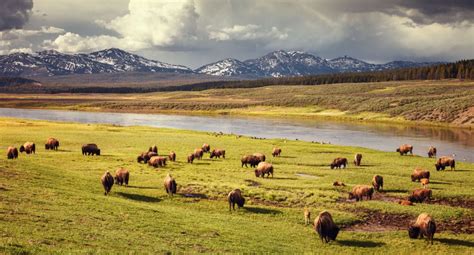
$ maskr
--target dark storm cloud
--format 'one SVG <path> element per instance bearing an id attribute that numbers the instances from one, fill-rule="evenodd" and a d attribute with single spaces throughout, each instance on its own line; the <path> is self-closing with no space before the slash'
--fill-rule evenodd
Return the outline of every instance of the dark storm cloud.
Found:
<path id="1" fill-rule="evenodd" d="M 30 12 L 33 7 L 33 0 L 0 0 L 0 31 L 11 29 L 17 29 L 22 28 L 29 18 Z"/>

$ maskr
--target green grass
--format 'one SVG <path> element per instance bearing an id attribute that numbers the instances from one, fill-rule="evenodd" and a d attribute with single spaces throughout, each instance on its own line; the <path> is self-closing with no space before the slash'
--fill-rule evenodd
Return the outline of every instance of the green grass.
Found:
<path id="1" fill-rule="evenodd" d="M 437 172 L 433 170 L 434 160 L 415 156 L 401 157 L 394 152 L 389 153 L 366 149 L 276 139 L 258 140 L 227 135 L 217 137 L 207 133 L 142 127 L 123 127 L 108 125 L 90 125 L 1 118 L 0 123 L 0 150 L 5 151 L 7 146 L 33 141 L 37 144 L 37 155 L 23 155 L 16 160 L 0 158 L 0 253 L 154 253 L 171 252 L 308 253 L 386 253 L 390 254 L 409 253 L 470 253 L 474 244 L 474 236 L 466 234 L 456 234 L 446 231 L 436 234 L 434 246 L 430 246 L 423 240 L 411 240 L 405 231 L 362 232 L 342 230 L 337 241 L 329 244 L 322 244 L 310 227 L 303 224 L 303 207 L 309 207 L 314 216 L 322 210 L 329 210 L 339 226 L 362 219 L 365 209 L 411 215 L 414 220 L 420 212 L 431 213 L 438 224 L 457 219 L 474 217 L 472 209 L 434 204 L 418 204 L 412 207 L 402 207 L 394 202 L 375 200 L 356 203 L 340 202 L 354 184 L 369 184 L 374 173 L 384 176 L 386 196 L 403 197 L 421 184 L 411 182 L 409 176 L 416 165 L 430 169 L 432 175 L 430 187 L 436 199 L 464 198 L 473 199 L 474 164 L 458 162 L 457 171 Z M 240 155 L 257 151 L 265 153 L 275 167 L 275 178 L 265 179 L 255 177 L 251 168 L 240 168 Z M 175 150 L 179 159 L 165 168 L 156 169 L 136 163 L 136 156 L 153 144 L 157 144 L 161 155 Z M 107 170 L 113 172 L 119 167 L 125 167 L 131 171 L 130 187 L 113 186 L 110 196 L 104 196 L 99 178 Z M 226 150 L 226 160 L 210 160 L 208 156 L 192 165 L 185 163 L 185 156 L 204 142 Z M 342 170 L 330 170 L 327 164 L 339 155 L 351 160 L 355 152 L 364 153 L 363 165 Z M 229 213 L 225 195 L 234 188 L 241 188 L 248 202 L 244 209 Z M 170 172 L 177 180 L 179 193 L 197 193 L 206 198 L 176 196 L 168 198 L 163 187 L 163 178 Z M 102 150 L 101 157 L 87 157 L 80 154 L 81 144 L 95 142 Z M 49 137 L 59 138 L 61 145 L 59 151 L 44 151 L 43 143 Z M 282 158 L 271 158 L 270 153 L 274 145 L 283 148 Z M 348 187 L 335 189 L 331 183 L 336 180 L 344 181 Z M 304 178 L 296 173 L 310 174 L 316 178 Z M 261 184 L 257 186 L 250 185 L 252 181 Z"/>

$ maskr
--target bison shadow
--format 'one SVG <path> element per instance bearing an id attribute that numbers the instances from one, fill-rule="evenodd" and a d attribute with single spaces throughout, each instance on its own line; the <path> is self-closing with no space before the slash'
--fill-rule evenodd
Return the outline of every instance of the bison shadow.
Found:
<path id="1" fill-rule="evenodd" d="M 324 164 L 319 164 L 303 163 L 297 163 L 296 165 L 300 166 L 315 167 L 326 167 L 330 168 L 330 163 Z"/>
<path id="2" fill-rule="evenodd" d="M 212 163 L 209 162 L 195 161 L 192 163 L 195 165 L 209 165 Z"/>
<path id="3" fill-rule="evenodd" d="M 139 189 L 159 189 L 158 187 L 142 186 L 132 186 L 130 185 L 126 188 Z"/>
<path id="4" fill-rule="evenodd" d="M 297 158 L 294 156 L 279 156 L 277 157 L 273 157 L 276 158 Z"/>
<path id="5" fill-rule="evenodd" d="M 469 247 L 474 247 L 474 242 L 469 241 L 465 240 L 452 239 L 444 238 L 438 238 L 434 239 L 446 244 L 451 245 L 459 245 Z"/>
<path id="6" fill-rule="evenodd" d="M 381 242 L 368 241 L 354 240 L 338 240 L 337 243 L 338 243 L 345 246 L 362 247 L 380 247 L 385 245 L 385 243 Z"/>
<path id="7" fill-rule="evenodd" d="M 407 193 L 408 191 L 408 189 L 385 189 L 381 190 L 381 193 Z"/>
<path id="8" fill-rule="evenodd" d="M 446 184 L 450 185 L 453 183 L 449 182 L 435 181 L 431 181 L 431 179 L 429 183 L 432 184 Z"/>
<path id="9" fill-rule="evenodd" d="M 207 195 L 200 193 L 180 193 L 179 195 L 186 198 L 194 198 L 207 199 L 208 197 Z"/>
<path id="10" fill-rule="evenodd" d="M 252 213 L 263 214 L 282 214 L 282 212 L 278 210 L 272 209 L 263 208 L 259 207 L 242 207 L 247 211 Z"/>
<path id="11" fill-rule="evenodd" d="M 146 202 L 151 202 L 155 203 L 156 202 L 160 202 L 161 200 L 160 198 L 143 195 L 137 194 L 125 193 L 121 192 L 117 192 L 116 194 L 125 198 L 137 201 Z"/>
<path id="12" fill-rule="evenodd" d="M 270 177 L 272 178 L 271 179 L 286 180 L 297 180 L 297 178 L 293 177 Z M 270 178 L 266 178 L 269 179 L 270 179 Z"/>

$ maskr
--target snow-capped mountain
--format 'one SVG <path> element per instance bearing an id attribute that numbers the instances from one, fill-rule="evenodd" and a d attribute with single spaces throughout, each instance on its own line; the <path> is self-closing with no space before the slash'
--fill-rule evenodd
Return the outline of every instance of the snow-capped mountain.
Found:
<path id="1" fill-rule="evenodd" d="M 195 70 L 195 72 L 205 74 L 217 76 L 232 76 L 253 77 L 261 77 L 265 75 L 261 72 L 259 72 L 259 69 L 253 68 L 249 65 L 236 59 L 230 58 L 219 61 L 205 65 Z"/>
<path id="2" fill-rule="evenodd" d="M 127 52 L 116 48 L 112 48 L 87 54 L 65 54 L 52 50 L 42 51 L 35 54 L 19 53 L 15 53 L 8 55 L 0 56 L 0 75 L 11 76 L 48 76 L 74 74 L 113 73 L 134 71 L 139 72 L 155 72 L 178 73 L 192 73 L 193 71 L 185 66 L 168 64 L 159 61 L 151 60 Z"/>
<path id="3" fill-rule="evenodd" d="M 353 58 L 346 56 L 342 57 L 340 57 L 332 59 L 328 61 L 329 67 L 333 70 L 338 70 L 338 72 L 346 72 L 357 71 L 355 72 L 370 71 L 381 70 L 379 66 L 375 64 L 370 64 L 366 62 Z"/>

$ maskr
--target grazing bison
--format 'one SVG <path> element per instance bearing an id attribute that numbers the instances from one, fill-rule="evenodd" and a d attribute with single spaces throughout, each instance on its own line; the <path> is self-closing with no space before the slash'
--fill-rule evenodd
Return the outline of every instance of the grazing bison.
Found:
<path id="1" fill-rule="evenodd" d="M 156 145 L 151 146 L 153 147 L 149 147 L 149 151 L 148 149 L 149 152 L 153 152 L 157 154 L 158 154 L 158 149 Z"/>
<path id="2" fill-rule="evenodd" d="M 359 166 L 361 165 L 362 155 L 363 154 L 358 153 L 356 154 L 355 155 L 354 160 L 354 164 L 355 166 Z"/>
<path id="3" fill-rule="evenodd" d="M 378 190 L 383 189 L 383 177 L 379 175 L 374 175 L 372 181 L 373 188 L 377 191 L 380 191 Z"/>
<path id="4" fill-rule="evenodd" d="M 101 178 L 101 182 L 105 190 L 104 195 L 107 195 L 110 191 L 114 183 L 114 179 L 110 173 L 109 171 L 108 171 L 104 173 L 104 174 Z"/>
<path id="5" fill-rule="evenodd" d="M 419 237 L 423 238 L 423 236 L 426 236 L 427 240 L 433 244 L 433 241 L 434 235 L 436 231 L 436 226 L 435 222 L 432 218 L 431 216 L 426 213 L 421 213 L 418 217 L 415 223 L 410 226 L 408 230 L 409 237 L 413 239 L 415 239 Z"/>
<path id="6" fill-rule="evenodd" d="M 407 155 L 409 152 L 412 156 L 413 154 L 413 146 L 408 144 L 404 144 L 402 145 L 398 148 L 397 148 L 396 152 L 399 152 L 401 156 L 402 155 Z"/>
<path id="7" fill-rule="evenodd" d="M 356 185 L 352 190 L 352 192 L 349 192 L 349 199 L 356 199 L 356 201 L 363 200 L 363 197 L 367 197 L 366 198 L 371 200 L 374 192 L 374 188 L 366 185 Z"/>
<path id="8" fill-rule="evenodd" d="M 413 204 L 411 201 L 407 200 L 399 200 L 399 202 L 397 202 L 401 205 L 406 206 L 412 206 Z"/>
<path id="9" fill-rule="evenodd" d="M 45 149 L 48 150 L 57 150 L 59 146 L 59 141 L 57 139 L 53 138 L 48 138 L 45 144 Z"/>
<path id="10" fill-rule="evenodd" d="M 420 181 L 420 182 L 423 187 L 423 188 L 427 188 L 429 183 L 429 179 L 425 178 L 422 178 Z"/>
<path id="11" fill-rule="evenodd" d="M 310 223 L 311 217 L 311 213 L 309 209 L 307 207 L 306 209 L 305 207 L 304 212 L 305 225 L 309 225 Z"/>
<path id="12" fill-rule="evenodd" d="M 260 162 L 255 170 L 255 173 L 256 177 L 260 177 L 260 175 L 263 179 L 265 177 L 265 173 L 266 174 L 268 178 L 269 177 L 271 173 L 273 179 L 273 167 L 271 163 L 264 162 Z"/>
<path id="13" fill-rule="evenodd" d="M 82 146 L 82 154 L 85 155 L 95 155 L 99 156 L 100 154 L 100 150 L 96 144 L 86 144 Z"/>
<path id="14" fill-rule="evenodd" d="M 225 150 L 219 149 L 213 149 L 210 154 L 210 158 L 212 159 L 213 157 L 220 158 L 222 156 L 225 160 Z"/>
<path id="15" fill-rule="evenodd" d="M 336 157 L 330 165 L 331 169 L 338 168 L 346 168 L 347 164 L 347 158 L 340 158 L 338 157 L 337 159 Z"/>
<path id="16" fill-rule="evenodd" d="M 429 158 L 436 157 L 437 151 L 436 147 L 430 146 L 428 153 L 428 156 Z"/>
<path id="17" fill-rule="evenodd" d="M 243 207 L 245 203 L 245 199 L 242 195 L 242 193 L 240 189 L 234 189 L 228 194 L 229 210 L 230 212 L 232 209 L 235 210 L 235 204 L 237 204 L 239 209 L 240 208 Z"/>
<path id="18" fill-rule="evenodd" d="M 205 143 L 206 144 L 203 144 L 201 148 L 203 152 L 208 153 L 210 152 L 210 145 Z"/>
<path id="19" fill-rule="evenodd" d="M 121 187 L 124 183 L 126 187 L 127 186 L 128 186 L 130 172 L 126 169 L 124 168 L 120 168 L 116 170 L 114 180 L 115 178 L 115 184 L 121 185 Z"/>
<path id="20" fill-rule="evenodd" d="M 170 161 L 175 162 L 176 160 L 176 153 L 173 151 L 171 151 L 168 156 L 168 157 Z"/>
<path id="21" fill-rule="evenodd" d="M 7 149 L 7 159 L 14 159 L 18 158 L 18 149 L 16 147 L 10 146 Z"/>
<path id="22" fill-rule="evenodd" d="M 194 150 L 194 158 L 197 159 L 202 159 L 204 151 L 202 149 L 198 148 Z"/>
<path id="23" fill-rule="evenodd" d="M 344 183 L 339 181 L 335 181 L 334 183 L 333 181 L 333 186 L 345 186 L 345 184 Z"/>
<path id="24" fill-rule="evenodd" d="M 176 194 L 177 188 L 177 184 L 174 178 L 168 173 L 164 180 L 164 186 L 167 193 L 167 194 L 173 196 L 171 195 Z"/>
<path id="25" fill-rule="evenodd" d="M 149 165 L 155 167 L 162 167 L 166 166 L 166 162 L 167 158 L 162 156 L 154 156 L 150 158 L 148 162 Z"/>
<path id="26" fill-rule="evenodd" d="M 430 177 L 430 173 L 429 171 L 420 169 L 421 168 L 416 168 L 413 172 L 411 176 L 411 178 L 412 182 L 419 181 L 424 178 L 429 179 Z"/>
<path id="27" fill-rule="evenodd" d="M 452 169 L 450 170 L 455 170 L 455 159 L 451 157 L 445 156 L 438 158 L 436 165 L 435 163 L 435 166 L 437 171 L 441 170 L 445 170 L 445 167 L 449 166 Z"/>
<path id="28" fill-rule="evenodd" d="M 280 156 L 281 152 L 282 152 L 281 148 L 276 148 L 278 147 L 274 148 L 273 147 L 272 156 L 275 157 Z"/>
<path id="29" fill-rule="evenodd" d="M 323 243 L 325 242 L 327 243 L 331 240 L 335 241 L 337 236 L 340 229 L 335 224 L 330 213 L 326 211 L 322 211 L 315 220 L 314 223 L 314 227 L 320 238 Z"/>
<path id="30" fill-rule="evenodd" d="M 158 156 L 158 154 L 152 151 L 146 151 L 148 152 L 143 152 L 142 154 L 137 157 L 137 162 L 140 163 L 142 162 L 146 164 L 150 159 L 151 157 Z"/>
<path id="31" fill-rule="evenodd" d="M 252 155 L 258 158 L 260 162 L 264 162 L 266 160 L 266 156 L 262 153 L 256 153 L 252 154 Z"/>
<path id="32" fill-rule="evenodd" d="M 261 161 L 259 158 L 253 155 L 246 155 L 241 158 L 242 168 L 245 164 L 246 168 L 248 164 L 252 167 L 256 167 Z"/>
<path id="33" fill-rule="evenodd" d="M 31 153 L 35 154 L 35 144 L 32 142 L 27 142 L 23 145 L 21 145 L 19 149 L 20 153 L 25 152 L 27 154 L 31 154 Z"/>
<path id="34" fill-rule="evenodd" d="M 187 160 L 187 162 L 192 164 L 194 160 L 195 156 L 193 152 L 192 154 L 188 155 Z"/>
<path id="35" fill-rule="evenodd" d="M 432 191 L 429 189 L 425 189 L 421 188 L 423 189 L 415 189 L 412 193 L 408 198 L 409 201 L 414 202 L 422 203 L 427 200 L 430 200 L 432 196 Z"/>

